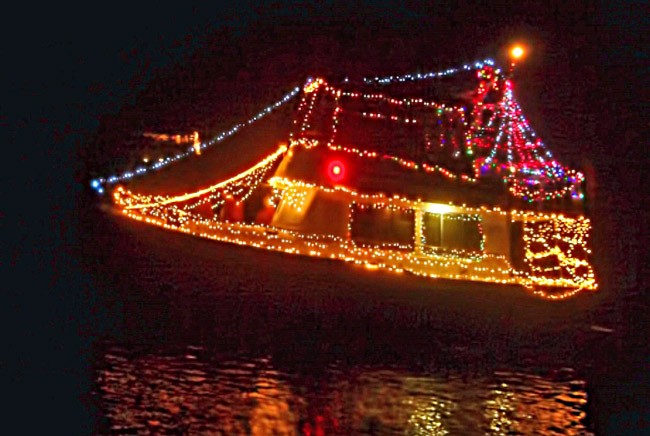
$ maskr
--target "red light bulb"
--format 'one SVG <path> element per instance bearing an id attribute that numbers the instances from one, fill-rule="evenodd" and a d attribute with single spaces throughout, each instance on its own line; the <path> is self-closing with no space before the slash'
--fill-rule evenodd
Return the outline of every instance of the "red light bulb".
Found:
<path id="1" fill-rule="evenodd" d="M 345 166 L 341 161 L 335 160 L 337 161 L 332 161 L 328 164 L 327 173 L 330 180 L 334 182 L 339 182 L 345 178 L 346 171 Z"/>

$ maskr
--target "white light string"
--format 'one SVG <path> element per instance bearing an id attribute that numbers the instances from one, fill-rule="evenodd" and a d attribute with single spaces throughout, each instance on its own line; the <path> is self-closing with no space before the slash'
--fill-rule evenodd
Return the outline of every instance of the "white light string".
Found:
<path id="1" fill-rule="evenodd" d="M 486 60 L 474 62 L 473 64 L 464 64 L 463 66 L 454 68 L 449 68 L 445 70 L 435 72 L 406 74 L 398 76 L 372 77 L 363 78 L 363 82 L 367 84 L 377 83 L 380 84 L 387 84 L 393 82 L 404 82 L 409 81 L 430 79 L 434 78 L 448 76 L 463 71 L 479 70 L 485 66 L 494 66 L 495 62 L 490 59 L 484 59 Z"/>

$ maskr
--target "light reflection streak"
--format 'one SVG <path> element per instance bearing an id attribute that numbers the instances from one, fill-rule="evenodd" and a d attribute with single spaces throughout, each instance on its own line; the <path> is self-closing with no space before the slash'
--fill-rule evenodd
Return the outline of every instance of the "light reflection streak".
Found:
<path id="1" fill-rule="evenodd" d="M 332 367 L 315 378 L 294 373 L 284 373 L 273 365 L 271 358 L 237 359 L 214 361 L 189 353 L 167 356 L 149 354 L 136 357 L 126 357 L 117 352 L 107 352 L 97 378 L 99 401 L 112 430 L 117 433 L 294 435 L 303 434 L 400 434 L 423 435 L 472 434 L 507 435 L 512 434 L 548 434 L 582 435 L 590 434 L 584 425 L 586 397 L 584 382 L 579 380 L 559 381 L 522 373 L 497 373 L 489 377 L 465 378 L 414 374 L 406 370 Z"/>

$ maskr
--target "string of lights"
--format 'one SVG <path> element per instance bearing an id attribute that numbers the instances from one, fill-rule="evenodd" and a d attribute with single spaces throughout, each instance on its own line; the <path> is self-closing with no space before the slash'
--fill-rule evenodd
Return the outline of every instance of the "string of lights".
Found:
<path id="1" fill-rule="evenodd" d="M 525 261 L 531 272 L 527 278 L 531 284 L 547 286 L 562 286 L 568 283 L 577 284 L 581 287 L 594 288 L 596 284 L 593 270 L 588 261 L 588 256 L 592 253 L 587 247 L 588 236 L 591 227 L 589 220 L 583 217 L 573 218 L 558 216 L 554 219 L 532 222 L 524 221 Z"/>
<path id="2" fill-rule="evenodd" d="M 462 71 L 470 71 L 474 69 L 482 69 L 485 65 L 494 66 L 494 61 L 490 59 L 484 59 L 486 60 L 474 62 L 473 64 L 465 64 L 460 67 L 450 68 L 436 72 L 420 73 L 414 73 L 396 76 L 372 77 L 373 78 L 367 77 L 363 79 L 364 83 L 370 84 L 374 83 L 381 84 L 388 84 L 394 82 L 402 82 L 437 78 L 452 75 Z"/>
<path id="3" fill-rule="evenodd" d="M 184 202 L 216 191 L 223 188 L 228 188 L 246 178 L 251 176 L 257 186 L 268 170 L 277 160 L 281 156 L 286 152 L 287 147 L 282 145 L 273 153 L 262 160 L 252 167 L 245 171 L 224 181 L 200 190 L 190 193 L 169 197 L 154 195 L 148 195 L 134 194 L 121 187 L 114 192 L 115 200 L 127 209 L 145 209 L 157 206 L 163 206 L 168 204 Z"/>
<path id="4" fill-rule="evenodd" d="M 152 171 L 160 169 L 196 153 L 195 147 L 191 146 L 184 152 L 179 153 L 172 157 L 168 157 L 162 161 L 156 162 L 148 166 L 141 166 L 132 171 L 127 171 L 119 175 L 115 175 L 93 179 L 90 183 L 91 188 L 100 194 L 104 193 L 106 184 L 114 184 L 123 181 L 128 181 L 134 177 L 146 174 Z M 238 124 L 229 129 L 218 134 L 208 141 L 200 144 L 200 149 L 203 150 L 216 144 L 232 136 L 244 127 L 254 123 L 286 103 L 299 94 L 300 88 L 296 87 L 276 102 L 268 106 L 246 121 Z"/>
<path id="5" fill-rule="evenodd" d="M 581 200 L 585 197 L 580 191 L 580 185 L 584 180 L 584 175 L 580 172 L 563 167 L 553 157 L 552 153 L 537 136 L 524 116 L 521 108 L 514 98 L 511 80 L 506 80 L 504 84 L 505 88 L 504 96 L 497 109 L 495 115 L 500 119 L 498 132 L 488 155 L 480 166 L 475 166 L 477 178 L 483 172 L 491 169 L 503 174 L 504 180 L 508 182 L 511 194 L 529 202 L 550 200 L 564 197 L 571 192 L 572 198 Z"/>

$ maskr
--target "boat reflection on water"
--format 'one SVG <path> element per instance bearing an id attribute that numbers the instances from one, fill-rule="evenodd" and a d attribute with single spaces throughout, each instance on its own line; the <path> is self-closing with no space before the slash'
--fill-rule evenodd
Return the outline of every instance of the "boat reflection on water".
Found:
<path id="1" fill-rule="evenodd" d="M 313 435 L 330 434 L 404 434 L 427 435 L 464 434 L 589 434 L 584 424 L 586 399 L 585 382 L 569 377 L 554 379 L 513 372 L 496 372 L 489 376 L 462 377 L 426 374 L 400 368 L 346 367 L 342 364 L 332 364 L 313 376 L 275 369 L 272 358 L 252 358 L 215 356 L 203 349 L 191 347 L 180 351 L 162 353 L 149 351 L 138 353 L 109 345 L 97 373 L 98 404 L 106 419 L 107 431 L 120 433 L 191 434 Z"/>

